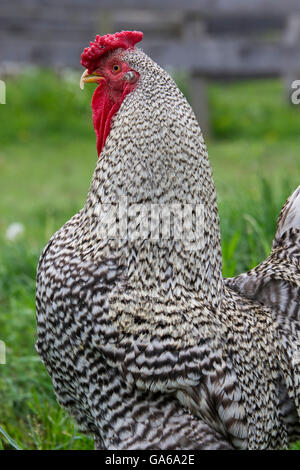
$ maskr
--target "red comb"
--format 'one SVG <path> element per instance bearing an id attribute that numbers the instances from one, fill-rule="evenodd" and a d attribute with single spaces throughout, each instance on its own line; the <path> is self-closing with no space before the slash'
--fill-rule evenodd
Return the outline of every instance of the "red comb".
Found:
<path id="1" fill-rule="evenodd" d="M 81 64 L 90 72 L 94 70 L 99 59 L 103 55 L 109 51 L 121 48 L 125 49 L 134 48 L 135 44 L 139 42 L 143 39 L 143 33 L 136 31 L 124 31 L 113 34 L 109 34 L 102 36 L 97 35 L 94 43 L 92 42 L 90 43 L 90 47 L 85 48 L 81 56 Z"/>

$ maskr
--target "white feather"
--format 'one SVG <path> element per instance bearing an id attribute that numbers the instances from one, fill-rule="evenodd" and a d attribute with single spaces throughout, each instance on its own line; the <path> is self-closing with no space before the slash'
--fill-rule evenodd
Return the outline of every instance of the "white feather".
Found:
<path id="1" fill-rule="evenodd" d="M 300 186 L 299 186 L 289 198 L 281 213 L 278 224 L 276 235 L 276 237 L 281 237 L 285 232 L 291 228 L 300 229 Z"/>

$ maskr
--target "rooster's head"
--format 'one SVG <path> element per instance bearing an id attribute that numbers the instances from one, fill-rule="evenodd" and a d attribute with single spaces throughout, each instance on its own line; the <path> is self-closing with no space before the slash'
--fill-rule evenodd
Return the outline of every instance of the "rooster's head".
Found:
<path id="1" fill-rule="evenodd" d="M 86 69 L 81 77 L 80 84 L 82 89 L 85 83 L 97 83 L 98 85 L 92 98 L 93 122 L 97 137 L 97 149 L 99 155 L 105 143 L 105 141 L 110 131 L 111 119 L 119 109 L 126 95 L 132 91 L 136 86 L 139 79 L 139 73 L 135 70 L 126 62 L 122 56 L 124 52 L 129 49 L 134 49 L 135 44 L 143 39 L 143 33 L 135 31 L 121 31 L 123 32 L 101 36 L 96 36 L 95 43 L 91 42 L 89 47 L 84 50 L 81 57 L 81 63 Z"/>

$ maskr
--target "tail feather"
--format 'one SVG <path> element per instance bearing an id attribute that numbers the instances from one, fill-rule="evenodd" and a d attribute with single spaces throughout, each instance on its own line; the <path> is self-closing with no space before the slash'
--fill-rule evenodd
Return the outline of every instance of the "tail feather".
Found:
<path id="1" fill-rule="evenodd" d="M 293 310 L 291 317 L 300 322 L 300 185 L 287 200 L 282 209 L 278 219 L 276 232 L 270 256 L 257 266 L 246 273 L 241 274 L 235 277 L 225 279 L 226 286 L 253 300 L 257 300 L 273 309 L 277 309 L 283 314 L 289 315 L 290 311 Z"/>
<path id="2" fill-rule="evenodd" d="M 276 233 L 270 256 L 259 265 L 250 271 L 233 278 L 225 279 L 225 285 L 241 295 L 261 303 L 272 310 L 274 318 L 274 324 L 281 351 L 282 370 L 288 394 L 293 404 L 287 417 L 287 422 L 292 424 L 298 438 L 300 437 L 300 308 L 300 185 L 284 204 L 278 219 Z M 288 403 L 283 396 L 282 403 L 282 414 Z"/>
<path id="3" fill-rule="evenodd" d="M 282 209 L 279 216 L 277 224 L 277 228 L 275 238 L 275 240 L 281 238 L 283 234 L 292 228 L 300 230 L 300 185 L 287 200 Z"/>

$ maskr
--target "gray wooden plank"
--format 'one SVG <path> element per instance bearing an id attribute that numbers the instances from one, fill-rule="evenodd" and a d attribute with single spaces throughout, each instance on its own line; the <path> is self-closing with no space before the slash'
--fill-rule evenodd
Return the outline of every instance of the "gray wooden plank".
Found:
<path id="1" fill-rule="evenodd" d="M 300 64 L 300 51 L 298 45 L 289 46 L 279 43 L 264 44 L 255 40 L 215 39 L 202 38 L 196 45 L 194 42 L 186 43 L 181 42 L 165 44 L 160 47 L 148 45 L 144 44 L 144 49 L 149 51 L 156 59 L 160 64 L 167 65 L 177 68 L 197 71 L 199 75 L 214 77 L 257 77 L 278 76 L 290 68 L 294 68 L 295 64 Z"/>
<path id="2" fill-rule="evenodd" d="M 170 67 L 192 71 L 202 76 L 211 77 L 257 77 L 278 76 L 286 73 L 291 69 L 300 69 L 300 51 L 297 45 L 293 46 L 282 44 L 262 44 L 252 40 L 221 40 L 204 38 L 196 44 L 192 42 L 176 42 L 166 40 L 161 43 L 156 41 L 145 41 L 142 46 L 143 50 L 164 67 Z M 24 38 L 21 42 L 12 35 L 8 38 L 1 38 L 0 61 L 8 61 L 25 62 L 48 65 L 61 65 L 72 66 L 80 68 L 80 56 L 84 47 L 88 45 L 80 40 L 58 40 L 54 35 L 49 39 L 42 36 L 38 42 L 32 38 Z"/>

